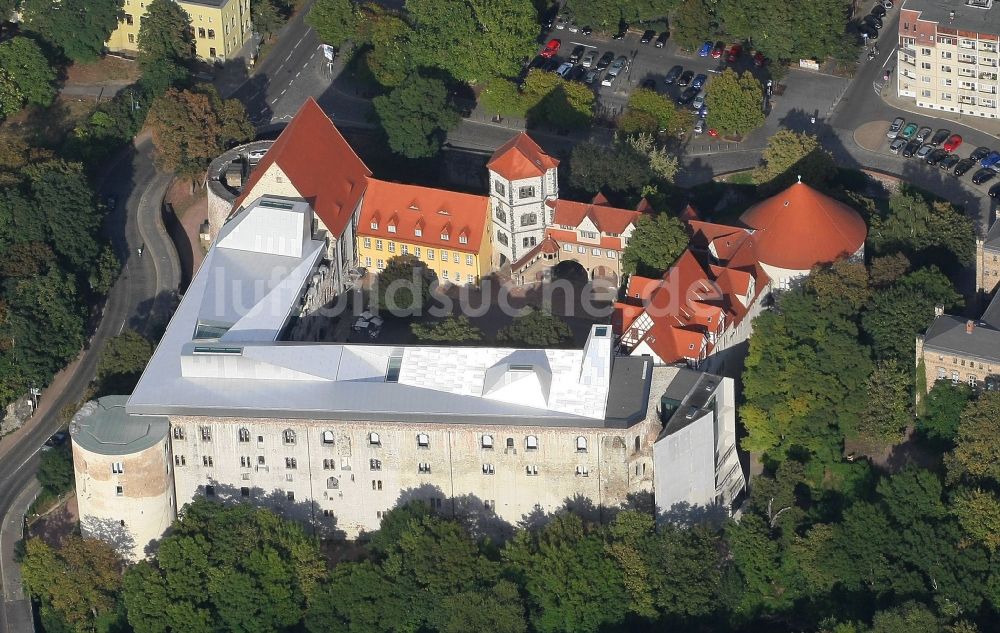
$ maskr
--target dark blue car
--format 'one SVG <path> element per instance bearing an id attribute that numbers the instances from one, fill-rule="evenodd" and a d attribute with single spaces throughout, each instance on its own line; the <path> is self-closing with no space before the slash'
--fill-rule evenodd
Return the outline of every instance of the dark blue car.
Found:
<path id="1" fill-rule="evenodd" d="M 984 168 L 996 169 L 1000 161 L 1000 152 L 993 151 L 980 161 L 980 166 Z"/>
<path id="2" fill-rule="evenodd" d="M 703 74 L 696 75 L 691 84 L 692 88 L 700 89 L 704 86 L 707 79 L 707 75 Z"/>
<path id="3" fill-rule="evenodd" d="M 700 49 L 698 53 L 699 57 L 707 57 L 711 53 L 713 46 L 712 42 L 706 41 Z"/>

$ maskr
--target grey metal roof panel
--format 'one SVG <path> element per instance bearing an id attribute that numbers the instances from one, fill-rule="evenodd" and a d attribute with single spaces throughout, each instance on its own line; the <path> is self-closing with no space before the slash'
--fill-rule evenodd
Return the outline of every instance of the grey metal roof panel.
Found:
<path id="1" fill-rule="evenodd" d="M 995 362 L 1000 362 L 1000 331 L 985 323 L 980 322 L 976 324 L 971 333 L 966 331 L 967 319 L 950 315 L 943 315 L 936 318 L 925 333 L 924 340 L 924 349 L 949 352 L 968 356 L 972 356 Z"/>
<path id="2" fill-rule="evenodd" d="M 997 300 L 1000 296 L 999 292 L 991 301 L 984 312 L 981 318 L 981 321 L 990 326 L 1000 331 L 1000 301 Z"/>
<path id="3" fill-rule="evenodd" d="M 116 395 L 104 397 L 86 404 L 74 417 L 70 427 L 73 442 L 89 452 L 106 455 L 118 455 L 133 454 L 149 448 L 165 438 L 168 432 L 169 422 L 165 416 L 132 415 L 126 412 L 127 396 Z"/>
<path id="4" fill-rule="evenodd" d="M 624 428 L 644 419 L 648 410 L 653 364 L 651 357 L 616 357 L 613 362 L 606 411 L 606 426 L 614 428 Z"/>

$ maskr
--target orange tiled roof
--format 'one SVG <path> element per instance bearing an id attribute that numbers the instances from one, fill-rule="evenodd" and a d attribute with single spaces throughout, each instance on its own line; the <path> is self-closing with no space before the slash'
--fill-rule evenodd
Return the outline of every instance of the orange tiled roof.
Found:
<path id="1" fill-rule="evenodd" d="M 759 260 L 776 267 L 793 270 L 809 270 L 819 264 L 831 262 L 854 253 L 863 245 L 867 234 L 866 223 L 854 209 L 815 190 L 804 183 L 798 182 L 778 194 L 759 203 L 745 212 L 741 217 L 742 223 L 756 231 L 753 236 Z"/>
<path id="2" fill-rule="evenodd" d="M 236 200 L 234 208 L 238 208 L 246 202 L 245 198 L 272 164 L 277 164 L 301 196 L 309 202 L 326 227 L 336 236 L 341 235 L 349 222 L 359 200 L 364 193 L 371 172 L 353 150 L 332 122 L 313 99 L 308 98 L 253 172 L 240 197 Z"/>
<path id="3" fill-rule="evenodd" d="M 607 233 L 623 233 L 629 224 L 634 224 L 642 214 L 642 212 L 623 209 L 597 204 L 576 202 L 563 199 L 559 199 L 548 205 L 554 208 L 553 224 L 576 227 L 588 216 L 600 232 Z"/>
<path id="4" fill-rule="evenodd" d="M 644 311 L 643 306 L 620 302 L 616 302 L 613 307 L 612 320 L 612 324 L 614 332 L 622 332 L 630 328 L 633 323 Z"/>
<path id="5" fill-rule="evenodd" d="M 485 226 L 489 216 L 489 197 L 411 185 L 400 184 L 369 178 L 369 185 L 362 204 L 357 235 L 388 239 L 466 252 L 479 252 L 483 238 Z M 467 237 L 467 244 L 460 241 L 461 236 Z M 391 226 L 395 226 L 395 232 L 390 231 Z M 443 239 L 441 235 L 447 235 L 449 239 Z M 415 235 L 419 228 L 421 236 Z M 378 228 L 372 228 L 373 221 Z"/>
<path id="6" fill-rule="evenodd" d="M 508 180 L 516 180 L 541 176 L 549 169 L 559 166 L 559 161 L 545 153 L 526 133 L 520 132 L 496 150 L 487 164 L 487 168 L 497 173 Z"/>

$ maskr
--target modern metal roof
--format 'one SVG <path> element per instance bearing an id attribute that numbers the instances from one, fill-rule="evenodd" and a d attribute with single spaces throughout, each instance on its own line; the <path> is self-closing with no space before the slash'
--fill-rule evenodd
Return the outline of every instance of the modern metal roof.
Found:
<path id="1" fill-rule="evenodd" d="M 649 373 L 631 362 L 614 359 L 612 327 L 594 325 L 583 350 L 361 345 L 277 341 L 278 335 L 298 305 L 326 246 L 309 235 L 313 211 L 302 201 L 291 203 L 261 198 L 230 220 L 223 228 L 190 285 L 128 403 L 128 413 L 150 415 L 190 415 L 347 420 L 446 422 L 615 427 L 636 421 L 648 398 L 634 404 L 623 401 L 627 394 L 648 394 Z M 612 382 L 622 387 L 621 395 L 608 399 Z"/>
<path id="2" fill-rule="evenodd" d="M 162 416 L 132 415 L 126 412 L 126 396 L 115 395 L 105 397 L 86 403 L 74 417 L 69 428 L 73 442 L 89 452 L 106 455 L 117 455 L 134 454 L 153 446 L 167 435 L 169 424 L 168 419 Z"/>

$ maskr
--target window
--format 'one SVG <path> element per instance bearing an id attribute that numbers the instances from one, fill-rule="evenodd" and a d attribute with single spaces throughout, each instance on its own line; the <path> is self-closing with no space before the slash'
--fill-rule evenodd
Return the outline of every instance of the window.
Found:
<path id="1" fill-rule="evenodd" d="M 123 485 L 117 485 L 116 488 L 116 495 L 120 497 L 124 495 Z"/>
<path id="2" fill-rule="evenodd" d="M 175 455 L 174 459 L 175 463 L 175 466 L 186 466 L 186 460 L 185 456 L 181 455 Z"/>
<path id="3" fill-rule="evenodd" d="M 396 354 L 389 357 L 385 382 L 390 383 L 398 383 L 401 370 L 403 356 Z M 374 434 L 377 438 L 377 434 Z"/>
<path id="4" fill-rule="evenodd" d="M 434 260 L 436 251 L 433 249 L 428 248 L 427 251 L 427 256 L 428 260 Z"/>
<path id="5" fill-rule="evenodd" d="M 494 446 L 494 440 L 492 435 L 484 434 L 481 438 L 481 448 L 491 450 Z"/>
<path id="6" fill-rule="evenodd" d="M 295 499 L 294 492 L 292 491 L 286 491 L 286 499 L 293 502 Z"/>
<path id="7" fill-rule="evenodd" d="M 244 443 L 248 443 L 250 440 L 250 433 L 248 429 L 244 428 L 240 428 L 238 432 L 238 438 L 239 442 Z"/>
<path id="8" fill-rule="evenodd" d="M 199 26 L 198 31 L 198 37 L 204 39 L 206 36 L 206 32 L 205 28 Z"/>
<path id="9" fill-rule="evenodd" d="M 447 270 L 443 270 L 442 273 L 442 275 L 443 279 L 447 280 L 449 278 L 449 274 Z"/>
<path id="10" fill-rule="evenodd" d="M 926 56 L 930 56 L 931 52 L 931 48 L 921 48 L 921 55 Z"/>
<path id="11" fill-rule="evenodd" d="M 381 471 L 381 461 L 373 458 L 374 459 L 370 459 L 370 471 Z"/>
<path id="12" fill-rule="evenodd" d="M 396 228 L 397 228 L 395 224 L 389 224 L 387 227 L 389 233 L 396 233 Z"/>
<path id="13" fill-rule="evenodd" d="M 370 224 L 370 228 L 373 230 L 377 230 L 379 225 L 377 220 L 372 220 Z"/>
<path id="14" fill-rule="evenodd" d="M 563 250 L 567 252 L 572 252 L 573 248 L 573 247 L 570 243 L 565 243 L 563 246 Z"/>
<path id="15" fill-rule="evenodd" d="M 589 239 L 597 239 L 599 235 L 595 232 L 589 231 L 585 231 L 581 230 L 580 233 L 581 237 Z"/>
<path id="16" fill-rule="evenodd" d="M 203 456 L 203 466 L 206 467 L 214 467 L 213 457 L 211 456 Z"/>
<path id="17" fill-rule="evenodd" d="M 296 458 L 290 457 L 285 458 L 286 469 L 297 469 L 297 462 Z"/>
<path id="18" fill-rule="evenodd" d="M 377 269 L 381 270 L 385 268 L 385 264 L 384 260 L 380 259 L 377 259 L 376 264 Z"/>
<path id="19" fill-rule="evenodd" d="M 929 98 L 931 95 L 931 91 L 927 90 L 923 90 L 925 91 L 921 91 L 921 96 L 927 98 Z"/>
<path id="20" fill-rule="evenodd" d="M 215 57 L 216 55 L 216 49 L 213 47 L 211 47 L 210 50 L 210 57 Z M 281 176 L 280 178 L 280 176 L 276 179 L 280 181 Z M 211 30 L 210 33 L 212 32 Z"/>
<path id="21" fill-rule="evenodd" d="M 467 244 L 468 242 L 468 237 L 463 234 L 459 236 L 459 243 L 462 244 Z"/>
<path id="22" fill-rule="evenodd" d="M 383 249 L 383 240 L 377 239 L 375 241 L 375 247 L 377 251 L 382 251 Z"/>
<path id="23" fill-rule="evenodd" d="M 579 246 L 578 247 L 578 253 L 583 254 L 585 254 L 587 251 L 586 247 L 585 247 L 581 245 Z"/>
<path id="24" fill-rule="evenodd" d="M 208 29 L 208 38 L 210 39 L 214 39 L 215 37 L 215 33 L 214 29 Z M 213 51 L 212 56 L 215 56 L 215 53 Z M 215 51 L 214 47 L 212 50 Z"/>
<path id="25" fill-rule="evenodd" d="M 495 474 L 495 468 L 493 464 L 487 464 L 485 462 L 482 466 L 482 470 L 484 475 L 491 475 Z"/>
<path id="26" fill-rule="evenodd" d="M 371 257 L 365 257 L 365 266 L 369 268 L 371 267 L 372 263 Z"/>
<path id="27" fill-rule="evenodd" d="M 536 450 L 538 447 L 538 441 L 537 437 L 533 435 L 526 436 L 525 445 L 527 450 Z"/>
<path id="28" fill-rule="evenodd" d="M 471 274 L 467 274 L 467 283 L 471 284 L 474 283 L 474 276 Z"/>
<path id="29" fill-rule="evenodd" d="M 487 511 L 491 512 L 495 511 L 496 504 L 495 500 L 484 500 L 484 507 Z"/>
<path id="30" fill-rule="evenodd" d="M 285 444 L 290 445 L 294 445 L 296 441 L 296 436 L 294 431 L 290 429 L 286 429 L 283 433 L 283 440 Z"/>
<path id="31" fill-rule="evenodd" d="M 115 462 L 111 464 L 112 474 L 123 474 L 124 471 L 123 462 Z"/>
<path id="32" fill-rule="evenodd" d="M 388 244 L 388 250 L 391 254 L 396 252 L 396 243 L 393 241 L 389 241 Z"/>
<path id="33" fill-rule="evenodd" d="M 576 476 L 589 477 L 589 470 L 587 466 L 579 466 L 579 464 L 576 468 Z"/>
<path id="34" fill-rule="evenodd" d="M 323 470 L 334 470 L 336 461 L 337 460 L 328 458 L 323 460 Z"/>
<path id="35" fill-rule="evenodd" d="M 177 440 L 185 440 L 185 432 L 183 427 L 173 427 L 173 438 Z"/>
<path id="36" fill-rule="evenodd" d="M 529 476 L 536 476 L 538 473 L 537 465 L 527 465 L 526 468 L 526 474 Z"/>
<path id="37" fill-rule="evenodd" d="M 128 41 L 130 44 L 134 44 L 135 42 L 135 35 L 131 33 L 129 33 L 128 36 Z"/>
<path id="38" fill-rule="evenodd" d="M 930 70 L 931 68 L 931 64 L 928 62 L 922 62 L 921 64 L 921 68 L 926 70 Z"/>
<path id="39" fill-rule="evenodd" d="M 588 447 L 586 438 L 582 436 L 578 436 L 576 439 L 576 451 L 583 453 L 587 452 Z"/>
<path id="40" fill-rule="evenodd" d="M 252 461 L 251 457 L 247 456 L 241 456 L 240 458 L 241 468 L 252 468 Z"/>
<path id="41" fill-rule="evenodd" d="M 363 238 L 363 244 L 364 248 L 371 248 L 372 243 L 370 238 L 365 237 L 367 238 Z"/>
<path id="42" fill-rule="evenodd" d="M 419 448 L 429 448 L 429 436 L 423 433 L 417 434 L 417 444 Z"/>
<path id="43" fill-rule="evenodd" d="M 975 388 L 977 387 L 977 377 L 974 375 L 970 375 L 968 379 L 968 383 L 970 387 Z"/>
<path id="44" fill-rule="evenodd" d="M 264 456 L 260 455 L 259 457 L 258 455 L 257 461 L 258 467 L 262 467 L 264 466 L 266 461 Z"/>
<path id="45" fill-rule="evenodd" d="M 498 207 L 495 210 L 495 216 L 497 220 L 501 222 L 506 223 L 507 219 L 506 216 L 506 212 L 502 209 Z"/>
<path id="46" fill-rule="evenodd" d="M 527 237 L 523 238 L 523 246 L 527 248 L 527 247 L 531 247 L 535 245 L 536 243 L 536 238 L 532 236 L 533 237 Z"/>
<path id="47" fill-rule="evenodd" d="M 209 442 L 211 441 L 211 427 L 205 426 L 200 427 L 200 432 L 202 441 Z"/>
<path id="48" fill-rule="evenodd" d="M 240 492 L 241 490 L 241 497 L 245 498 L 249 498 L 250 496 L 250 491 L 249 487 L 241 487 Z"/>
<path id="49" fill-rule="evenodd" d="M 471 254 L 467 254 L 465 260 L 466 265 L 468 266 L 472 266 L 473 264 L 473 257 Z"/>
<path id="50" fill-rule="evenodd" d="M 514 439 L 510 437 L 506 439 L 506 446 L 509 450 L 514 448 Z"/>
<path id="51" fill-rule="evenodd" d="M 450 234 L 446 232 L 442 232 L 440 235 L 440 239 L 443 241 L 449 241 L 450 239 Z"/>
<path id="52" fill-rule="evenodd" d="M 327 477 L 326 484 L 326 489 L 339 489 L 339 480 L 335 477 Z"/>
<path id="53" fill-rule="evenodd" d="M 419 246 L 415 246 L 414 249 L 414 255 L 419 258 L 421 255 L 421 249 Z"/>
<path id="54" fill-rule="evenodd" d="M 538 220 L 536 213 L 526 213 L 521 215 L 520 222 L 520 226 L 531 226 L 536 224 Z"/>
<path id="55" fill-rule="evenodd" d="M 518 196 L 520 199 L 527 198 L 531 198 L 535 196 L 535 190 L 534 186 L 524 186 L 519 188 L 519 192 Z"/>
<path id="56" fill-rule="evenodd" d="M 405 255 L 409 254 L 409 245 L 405 244 L 401 244 L 400 246 L 401 252 L 404 256 Z"/>
<path id="57" fill-rule="evenodd" d="M 372 489 L 381 491 L 382 489 L 382 481 L 380 480 L 372 480 Z"/>
<path id="58" fill-rule="evenodd" d="M 500 181 L 494 181 L 494 189 L 496 193 L 502 196 L 505 195 L 505 184 Z"/>
<path id="59" fill-rule="evenodd" d="M 443 249 L 440 253 L 440 261 L 445 262 L 449 261 L 449 252 Z"/>
<path id="60" fill-rule="evenodd" d="M 946 73 L 952 73 L 952 69 L 950 66 L 942 65 L 940 69 L 941 69 L 941 72 Z"/>
<path id="61" fill-rule="evenodd" d="M 418 474 L 431 474 L 431 467 L 429 463 L 418 463 Z"/>
<path id="62" fill-rule="evenodd" d="M 607 258 L 612 259 L 616 259 L 617 257 L 616 251 L 611 250 L 607 250 Z"/>
<path id="63" fill-rule="evenodd" d="M 953 54 L 951 52 L 947 52 L 943 51 L 941 54 L 941 58 L 949 60 L 953 58 Z"/>
<path id="64" fill-rule="evenodd" d="M 507 235 L 503 232 L 498 230 L 497 233 L 497 241 L 501 244 L 505 246 L 509 246 L 509 239 Z"/>
<path id="65" fill-rule="evenodd" d="M 592 255 L 595 256 L 600 256 L 601 254 L 601 249 L 597 248 L 592 248 Z"/>

